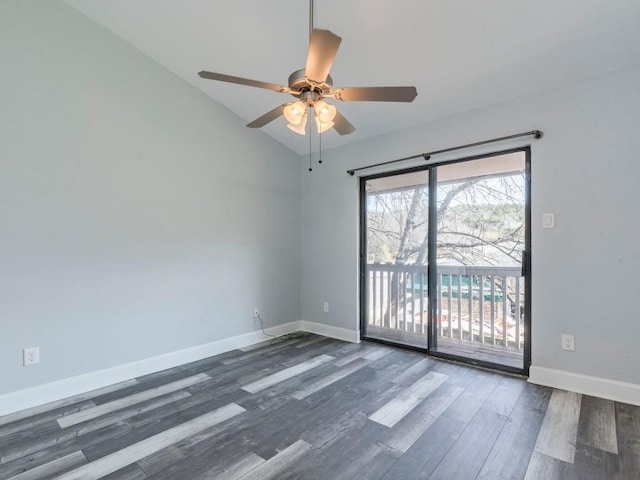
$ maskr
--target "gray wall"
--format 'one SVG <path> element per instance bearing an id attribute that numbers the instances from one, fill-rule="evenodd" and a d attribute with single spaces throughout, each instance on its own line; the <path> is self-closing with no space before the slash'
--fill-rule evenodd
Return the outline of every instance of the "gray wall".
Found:
<path id="1" fill-rule="evenodd" d="M 638 201 L 638 186 L 640 182 L 640 162 L 637 137 L 640 124 L 640 66 L 635 66 L 578 82 L 559 86 L 526 96 L 325 152 L 323 165 L 302 179 L 302 319 L 350 329 L 358 329 L 358 179 L 345 174 L 346 169 L 461 144 L 539 128 L 546 133 L 541 141 L 525 139 L 438 157 L 442 160 L 532 143 L 532 335 L 533 365 L 640 384 L 640 350 L 637 345 L 640 334 L 640 276 Z M 573 353 L 561 351 L 560 333 L 575 334 L 576 349 Z M 542 212 L 556 212 L 556 229 L 542 230 Z M 322 313 L 322 301 L 330 302 L 330 313 Z"/>
<path id="2" fill-rule="evenodd" d="M 260 132 L 247 129 L 242 120 L 63 3 L 14 0 L 0 2 L 0 394 L 253 331 L 252 306 L 261 308 L 268 326 L 301 319 L 299 279 L 300 185 L 298 157 Z M 41 365 L 26 368 L 21 365 L 23 346 L 41 346 Z"/>

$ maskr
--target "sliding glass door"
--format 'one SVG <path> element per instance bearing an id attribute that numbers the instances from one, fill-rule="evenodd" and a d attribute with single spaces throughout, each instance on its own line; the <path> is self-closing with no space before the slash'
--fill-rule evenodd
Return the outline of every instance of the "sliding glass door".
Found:
<path id="1" fill-rule="evenodd" d="M 390 174 L 367 177 L 361 180 L 362 263 L 361 300 L 363 338 L 387 342 L 425 350 L 433 354 L 525 373 L 529 358 L 528 262 L 529 236 L 528 178 L 529 150 L 523 149 Z"/>
<path id="2" fill-rule="evenodd" d="M 522 271 L 522 259 L 526 246 L 526 164 L 524 151 L 437 167 L 437 202 L 436 243 L 437 309 L 435 318 L 437 333 L 431 346 L 434 351 L 521 369 L 523 365 L 525 332 L 524 320 L 526 283 Z"/>
<path id="3" fill-rule="evenodd" d="M 363 180 L 364 191 L 363 204 L 366 226 L 364 274 L 364 309 L 366 320 L 363 326 L 363 334 L 367 337 L 428 349 L 428 301 L 427 262 L 429 231 L 429 170 L 422 169 L 397 175 L 379 177 Z"/>

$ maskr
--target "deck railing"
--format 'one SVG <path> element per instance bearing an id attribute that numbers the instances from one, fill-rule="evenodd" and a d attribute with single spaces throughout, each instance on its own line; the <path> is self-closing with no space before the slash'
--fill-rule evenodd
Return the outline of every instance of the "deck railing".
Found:
<path id="1" fill-rule="evenodd" d="M 438 335 L 465 341 L 485 343 L 518 349 L 522 349 L 524 345 L 524 283 L 520 267 L 450 266 L 438 266 L 437 285 L 437 302 L 435 319 Z M 426 335 L 428 312 L 428 282 L 427 265 L 368 264 L 366 268 L 368 287 L 368 324 L 381 327 Z"/>

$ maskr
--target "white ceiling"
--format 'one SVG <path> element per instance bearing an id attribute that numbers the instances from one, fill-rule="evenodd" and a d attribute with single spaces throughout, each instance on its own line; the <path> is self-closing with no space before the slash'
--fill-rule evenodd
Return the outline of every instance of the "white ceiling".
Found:
<path id="1" fill-rule="evenodd" d="M 315 26 L 339 34 L 343 40 L 331 72 L 335 86 L 416 85 L 419 94 L 414 103 L 360 102 L 334 102 L 357 129 L 352 135 L 340 136 L 333 130 L 322 135 L 323 149 L 428 121 L 640 61 L 640 0 L 315 0 Z M 309 0 L 66 0 L 71 5 L 249 122 L 293 97 L 263 89 L 203 80 L 196 73 L 205 70 L 285 85 L 290 73 L 305 66 L 308 38 Z M 285 119 L 278 119 L 261 130 L 297 153 L 309 152 L 309 139 L 287 130 Z"/>

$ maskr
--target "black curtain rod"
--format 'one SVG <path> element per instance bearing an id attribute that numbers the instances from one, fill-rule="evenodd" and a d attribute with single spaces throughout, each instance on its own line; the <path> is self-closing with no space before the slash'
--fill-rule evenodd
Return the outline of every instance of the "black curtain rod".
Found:
<path id="1" fill-rule="evenodd" d="M 454 147 L 447 148 L 426 153 L 423 153 L 398 159 L 370 165 L 353 169 L 346 171 L 349 175 L 353 176 L 355 172 L 376 167 L 413 159 L 423 157 L 425 161 L 428 161 L 432 155 L 453 151 L 496 142 L 502 141 L 515 138 L 529 136 L 534 136 L 534 138 L 539 139 L 543 137 L 543 132 L 539 130 L 532 130 L 532 131 L 520 133 L 502 137 L 477 142 Z"/>

